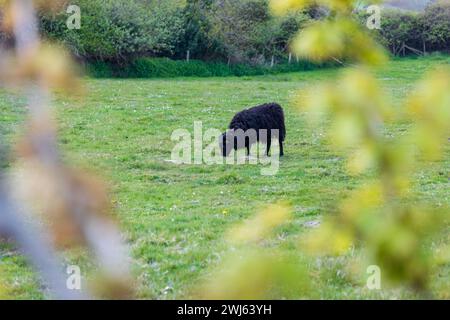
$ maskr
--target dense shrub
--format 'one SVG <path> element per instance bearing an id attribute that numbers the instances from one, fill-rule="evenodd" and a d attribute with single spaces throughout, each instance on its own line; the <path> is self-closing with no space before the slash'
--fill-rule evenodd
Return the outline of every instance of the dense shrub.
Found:
<path id="1" fill-rule="evenodd" d="M 417 49 L 422 49 L 424 38 L 422 22 L 422 15 L 414 12 L 405 12 L 397 10 L 385 10 L 382 15 L 380 32 L 381 38 L 381 42 L 390 49 L 392 53 L 397 54 L 404 44 Z"/>
<path id="2" fill-rule="evenodd" d="M 217 60 L 238 63 L 264 64 L 269 62 L 272 56 L 279 58 L 287 55 L 289 40 L 303 24 L 310 20 L 310 15 L 300 12 L 294 13 L 282 18 L 271 17 L 267 0 L 144 0 L 131 0 L 127 1 L 111 0 L 74 0 L 69 3 L 80 6 L 82 21 L 80 30 L 69 30 L 66 25 L 67 14 L 64 9 L 57 13 L 40 12 L 40 32 L 47 38 L 61 42 L 69 48 L 73 54 L 83 60 L 92 61 L 96 60 L 122 62 L 145 56 L 156 57 L 184 58 L 189 50 L 191 58 L 205 60 Z"/>
<path id="3" fill-rule="evenodd" d="M 433 50 L 450 51 L 450 1 L 447 0 L 443 1 L 442 0 L 438 2 L 427 7 L 424 13 L 423 18 L 423 25 L 426 42 L 428 46 L 428 49 Z"/>
<path id="4" fill-rule="evenodd" d="M 79 59 L 88 62 L 93 74 L 106 75 L 111 72 L 109 65 L 133 65 L 133 69 L 136 74 L 178 74 L 179 70 L 166 70 L 154 60 L 150 63 L 141 64 L 135 59 L 146 57 L 166 57 L 176 60 L 184 59 L 189 50 L 191 60 L 218 61 L 231 65 L 218 67 L 222 75 L 233 69 L 235 74 L 247 74 L 251 71 L 239 65 L 247 64 L 264 69 L 270 65 L 272 58 L 277 62 L 287 59 L 290 42 L 296 32 L 315 19 L 324 19 L 330 12 L 319 5 L 313 5 L 302 11 L 296 11 L 282 17 L 273 17 L 269 12 L 268 0 L 131 0 L 127 1 L 113 0 L 73 0 L 69 3 L 81 6 L 82 25 L 80 30 L 69 30 L 66 25 L 67 14 L 64 9 L 58 13 L 40 13 L 40 26 L 42 34 L 47 38 L 61 42 Z M 396 55 L 403 53 L 404 45 L 424 52 L 441 51 L 449 51 L 450 43 L 450 0 L 442 0 L 427 7 L 424 12 L 412 12 L 384 9 L 382 16 L 382 29 L 375 32 L 379 40 Z M 181 66 L 182 74 L 211 74 L 211 68 L 204 69 L 194 63 Z M 358 16 L 364 25 L 368 17 L 363 9 Z M 7 43 L 8 39 L 0 33 L 0 42 Z"/>
<path id="5" fill-rule="evenodd" d="M 403 44 L 425 53 L 429 53 L 435 51 L 450 51 L 450 0 L 442 0 L 428 5 L 423 12 L 404 11 L 393 9 L 384 9 L 381 18 L 381 29 L 375 32 L 378 39 L 384 45 L 395 55 L 402 54 Z M 359 13 L 359 18 L 361 23 L 365 24 L 368 16 L 364 11 Z"/>
<path id="6" fill-rule="evenodd" d="M 135 0 L 130 0 L 125 2 L 110 0 L 75 0 L 70 3 L 79 5 L 82 11 L 82 26 L 80 30 L 69 30 L 66 25 L 67 14 L 63 11 L 57 14 L 41 13 L 40 18 L 40 25 L 42 33 L 48 38 L 60 41 L 70 48 L 74 55 L 89 60 L 107 60 L 122 61 L 130 58 L 147 54 L 156 55 L 170 54 L 174 51 L 182 32 L 183 22 L 181 11 L 178 7 L 170 5 L 170 0 L 151 7 L 146 6 Z"/>

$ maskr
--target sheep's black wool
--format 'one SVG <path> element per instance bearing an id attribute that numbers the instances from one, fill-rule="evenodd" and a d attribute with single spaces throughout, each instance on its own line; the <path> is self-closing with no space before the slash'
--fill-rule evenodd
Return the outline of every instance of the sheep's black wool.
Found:
<path id="1" fill-rule="evenodd" d="M 229 155 L 232 149 L 240 149 L 246 147 L 248 156 L 250 153 L 250 148 L 252 144 L 261 141 L 267 145 L 266 154 L 269 155 L 271 144 L 271 139 L 276 137 L 279 141 L 280 151 L 280 156 L 284 156 L 283 145 L 286 134 L 284 114 L 282 107 L 276 103 L 268 103 L 241 111 L 234 116 L 229 126 L 229 130 L 221 135 L 219 142 L 224 157 Z M 237 132 L 242 132 L 242 131 L 246 133 L 244 137 L 246 139 L 239 139 Z M 247 133 L 252 129 L 256 130 L 256 136 Z M 267 129 L 267 135 L 263 134 L 260 130 Z M 277 136 L 273 136 L 275 131 L 270 130 L 278 130 Z"/>

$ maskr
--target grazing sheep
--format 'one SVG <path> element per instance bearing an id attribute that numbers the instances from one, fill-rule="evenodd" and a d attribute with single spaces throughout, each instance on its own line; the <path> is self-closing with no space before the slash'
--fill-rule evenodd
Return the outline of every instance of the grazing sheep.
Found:
<path id="1" fill-rule="evenodd" d="M 266 151 L 266 155 L 269 155 L 272 136 L 278 139 L 280 148 L 280 156 L 284 156 L 283 144 L 286 134 L 284 115 L 282 107 L 276 103 L 265 104 L 241 111 L 234 116 L 229 126 L 229 130 L 221 135 L 219 142 L 224 158 L 230 154 L 232 149 L 237 150 L 245 147 L 247 150 L 247 155 L 250 155 L 250 147 L 255 143 L 261 141 L 267 145 Z"/>

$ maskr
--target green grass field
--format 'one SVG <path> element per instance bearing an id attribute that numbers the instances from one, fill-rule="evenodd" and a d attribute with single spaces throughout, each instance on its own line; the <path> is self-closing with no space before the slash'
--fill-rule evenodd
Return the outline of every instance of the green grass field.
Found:
<path id="1" fill-rule="evenodd" d="M 265 205 L 286 200 L 292 205 L 294 218 L 291 222 L 276 230 L 278 236 L 270 241 L 270 245 L 283 247 L 291 251 L 297 250 L 297 238 L 308 229 L 306 222 L 320 221 L 341 197 L 364 180 L 347 174 L 343 157 L 331 151 L 323 137 L 325 128 L 308 126 L 304 116 L 294 106 L 291 98 L 324 80 L 333 80 L 339 72 L 338 68 L 276 75 L 234 78 L 194 78 L 121 80 L 115 79 L 83 79 L 87 91 L 85 96 L 68 98 L 58 94 L 54 104 L 58 114 L 61 146 L 69 162 L 75 165 L 92 168 L 110 182 L 115 211 L 131 248 L 134 261 L 134 269 L 139 285 L 139 297 L 165 299 L 186 297 L 230 249 L 222 237 L 229 228 L 256 213 Z M 274 176 L 261 176 L 259 166 L 193 165 L 176 165 L 167 161 L 175 143 L 170 140 L 171 134 L 175 129 L 185 128 L 192 132 L 194 121 L 202 121 L 204 127 L 225 129 L 233 115 L 245 107 L 272 101 L 279 102 L 285 109 L 287 125 L 286 155 L 282 160 L 278 174 Z M 428 70 L 450 62 L 450 57 L 428 59 L 409 59 L 393 61 L 383 69 L 375 72 L 398 106 L 419 78 Z M 415 297 L 405 290 L 389 290 L 374 293 L 346 280 L 345 273 L 339 272 L 344 260 L 337 258 L 329 261 L 327 268 L 322 274 L 326 284 L 315 289 L 321 298 L 384 298 Z M 0 272 L 11 288 L 11 295 L 16 298 L 43 298 L 38 282 L 24 260 L 11 245 L 2 244 L 0 248 Z M 450 164 L 450 150 L 447 146 L 445 161 L 431 163 L 416 178 L 418 195 L 434 203 L 450 203 L 448 175 Z M 11 142 L 25 114 L 24 100 L 9 92 L 0 90 L 0 138 Z M 91 268 L 83 252 L 74 251 L 67 255 L 66 260 Z M 391 135 L 401 134 L 409 127 L 409 123 L 398 123 L 388 128 Z M 435 276 L 440 286 L 449 286 L 448 267 Z"/>

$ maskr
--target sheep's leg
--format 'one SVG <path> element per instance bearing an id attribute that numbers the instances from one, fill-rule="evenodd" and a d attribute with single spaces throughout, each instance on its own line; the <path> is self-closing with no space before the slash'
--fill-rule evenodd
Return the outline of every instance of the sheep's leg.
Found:
<path id="1" fill-rule="evenodd" d="M 271 140 L 269 137 L 267 140 L 266 155 L 269 156 L 270 152 L 271 144 Z"/>
<path id="2" fill-rule="evenodd" d="M 250 139 L 251 138 L 247 137 L 245 139 L 245 147 L 247 151 L 246 154 L 247 152 L 247 157 L 251 156 L 250 155 L 250 146 L 251 148 Z"/>
<path id="3" fill-rule="evenodd" d="M 283 142 L 280 138 L 279 142 L 280 150 L 280 157 L 283 156 L 284 156 L 283 143 Z"/>

